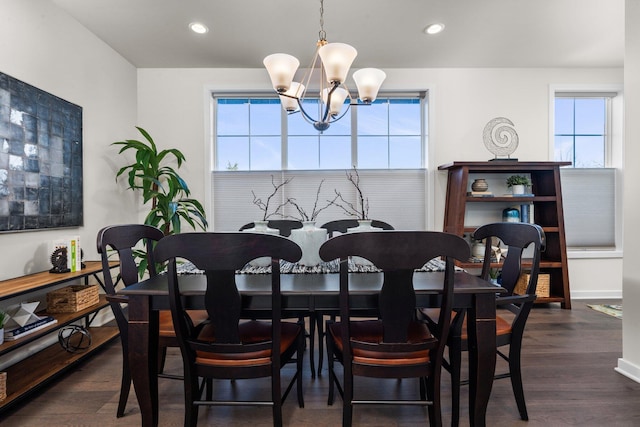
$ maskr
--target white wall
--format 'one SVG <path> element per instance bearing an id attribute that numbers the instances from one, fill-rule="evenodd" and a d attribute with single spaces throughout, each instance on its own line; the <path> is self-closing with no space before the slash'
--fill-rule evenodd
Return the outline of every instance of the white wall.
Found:
<path id="1" fill-rule="evenodd" d="M 388 77 L 383 87 L 387 90 L 430 90 L 430 149 L 429 168 L 434 171 L 438 165 L 457 160 L 487 160 L 492 157 L 483 144 L 482 133 L 485 124 L 494 117 L 503 116 L 513 121 L 521 143 L 514 155 L 520 159 L 539 161 L 549 160 L 549 86 L 575 84 L 622 85 L 623 69 L 385 69 Z M 267 72 L 261 69 L 138 69 L 138 111 L 139 123 L 156 136 L 156 142 L 164 148 L 176 146 L 182 150 L 187 159 L 184 175 L 192 189 L 194 197 L 209 202 L 208 173 L 210 151 L 207 145 L 211 138 L 209 132 L 209 90 L 224 91 L 242 90 L 257 91 L 269 91 L 270 86 Z M 573 297 L 621 297 L 622 283 L 622 259 L 590 260 L 570 260 L 570 284 Z M 442 230 L 446 184 L 446 172 L 432 172 L 434 177 L 435 198 L 430 223 L 435 230 Z M 584 273 L 594 270 L 602 274 Z"/>
<path id="2" fill-rule="evenodd" d="M 624 190 L 624 247 L 625 259 L 623 269 L 624 314 L 623 321 L 623 346 L 622 357 L 618 362 L 617 371 L 640 382 L 640 341 L 638 337 L 638 325 L 640 325 L 640 311 L 636 308 L 640 302 L 640 275 L 638 271 L 638 260 L 640 256 L 640 231 L 636 224 L 640 210 L 640 194 L 637 187 L 637 183 L 640 178 L 640 169 L 637 165 L 637 161 L 640 157 L 640 123 L 638 119 L 640 111 L 640 29 L 637 24 L 640 19 L 640 3 L 634 0 L 627 0 L 625 4 L 626 37 L 625 44 L 625 125 L 625 162 L 626 184 Z"/>
<path id="3" fill-rule="evenodd" d="M 0 0 L 0 71 L 71 102 L 83 107 L 84 226 L 77 229 L 7 233 L 0 234 L 0 280 L 49 269 L 48 241 L 72 234 L 79 234 L 86 260 L 98 260 L 95 241 L 97 231 L 106 224 L 137 221 L 138 217 L 133 192 L 123 190 L 124 186 L 115 184 L 115 171 L 123 164 L 121 159 L 116 159 L 116 150 L 108 144 L 129 137 L 135 132 L 136 116 L 136 69 L 119 55 L 73 19 L 46 0 Z"/>

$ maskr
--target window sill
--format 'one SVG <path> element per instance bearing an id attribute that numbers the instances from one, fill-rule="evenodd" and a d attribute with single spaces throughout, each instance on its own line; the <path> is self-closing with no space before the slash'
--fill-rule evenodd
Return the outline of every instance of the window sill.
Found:
<path id="1" fill-rule="evenodd" d="M 590 259 L 619 258 L 623 258 L 623 251 L 618 249 L 603 249 L 599 248 L 589 249 L 571 248 L 567 248 L 567 255 L 568 259 Z"/>

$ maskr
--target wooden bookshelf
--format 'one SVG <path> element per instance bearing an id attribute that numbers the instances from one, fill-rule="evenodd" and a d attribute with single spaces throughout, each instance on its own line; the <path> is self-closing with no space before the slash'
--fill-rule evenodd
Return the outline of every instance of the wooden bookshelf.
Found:
<path id="1" fill-rule="evenodd" d="M 533 204 L 534 222 L 543 228 L 546 238 L 546 249 L 542 254 L 539 272 L 551 274 L 550 296 L 536 299 L 536 303 L 560 303 L 562 308 L 571 308 L 570 294 L 560 176 L 560 167 L 570 165 L 570 162 L 524 162 L 499 160 L 486 162 L 455 162 L 439 166 L 439 170 L 447 171 L 448 175 L 444 222 L 444 231 L 462 236 L 473 231 L 482 224 L 468 224 L 464 222 L 468 211 L 480 206 L 495 205 L 496 210 L 512 204 Z M 494 197 L 474 197 L 466 195 L 470 188 L 470 174 L 485 178 L 493 174 L 519 174 L 531 176 L 533 196 L 521 197 L 508 197 L 498 195 Z M 461 263 L 462 268 L 480 268 L 480 263 Z M 499 268 L 497 263 L 494 267 Z"/>

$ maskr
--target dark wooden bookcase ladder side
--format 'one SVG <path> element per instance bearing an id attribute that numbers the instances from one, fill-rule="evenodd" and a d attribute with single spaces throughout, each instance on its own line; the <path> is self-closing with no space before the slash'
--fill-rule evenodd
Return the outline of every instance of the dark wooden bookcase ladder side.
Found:
<path id="1" fill-rule="evenodd" d="M 542 227 L 546 236 L 546 251 L 542 254 L 540 273 L 550 274 L 550 295 L 546 297 L 538 297 L 536 303 L 560 303 L 562 308 L 570 309 L 571 305 L 564 222 L 560 176 L 560 167 L 570 165 L 570 162 L 523 162 L 504 160 L 483 162 L 455 162 L 439 166 L 438 170 L 447 171 L 448 175 L 443 231 L 462 236 L 469 233 L 482 224 L 465 224 L 465 218 L 468 211 L 486 204 L 495 204 L 496 211 L 513 204 L 533 204 L 533 221 Z M 531 177 L 533 197 L 520 197 L 506 196 L 499 191 L 492 197 L 474 197 L 466 193 L 470 190 L 470 177 L 487 178 L 495 174 L 509 175 L 514 174 L 527 175 Z M 469 269 L 478 268 L 478 263 L 461 263 L 461 267 Z"/>

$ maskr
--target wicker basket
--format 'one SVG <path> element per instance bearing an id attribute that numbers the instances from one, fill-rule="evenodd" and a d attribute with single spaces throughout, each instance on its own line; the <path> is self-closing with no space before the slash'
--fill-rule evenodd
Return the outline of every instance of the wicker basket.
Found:
<path id="1" fill-rule="evenodd" d="M 91 285 L 87 286 L 81 285 L 72 285 L 52 291 L 47 294 L 47 313 L 72 313 L 82 310 L 98 303 L 99 301 L 99 289 L 98 285 Z"/>
<path id="2" fill-rule="evenodd" d="M 546 273 L 539 273 L 538 276 L 536 290 L 536 295 L 539 297 L 550 297 L 550 274 Z M 513 292 L 521 295 L 526 293 L 526 288 L 528 284 L 530 275 L 531 274 L 525 273 L 520 276 L 520 277 L 518 282 Z"/>
<path id="3" fill-rule="evenodd" d="M 2 401 L 6 399 L 7 395 L 7 372 L 0 372 L 0 401 Z"/>

